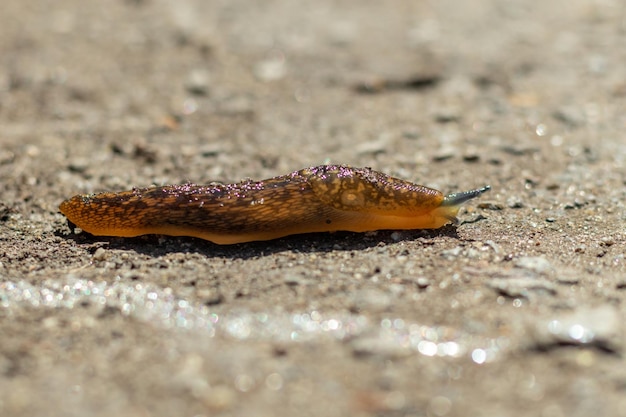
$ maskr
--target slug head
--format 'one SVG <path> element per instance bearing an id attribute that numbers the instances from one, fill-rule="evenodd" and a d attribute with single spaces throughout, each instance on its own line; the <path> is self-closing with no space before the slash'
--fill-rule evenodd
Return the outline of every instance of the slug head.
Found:
<path id="1" fill-rule="evenodd" d="M 489 186 L 476 190 L 451 194 L 446 197 L 439 191 L 385 175 L 367 168 L 363 169 L 332 165 L 310 168 L 295 173 L 303 177 L 321 202 L 343 213 L 356 221 L 350 230 L 407 229 L 435 229 L 449 223 L 457 223 L 456 216 L 462 203 L 478 196 L 489 189 Z"/>
<path id="2" fill-rule="evenodd" d="M 385 175 L 367 168 L 354 168 L 346 166 L 329 165 L 305 169 L 298 172 L 306 179 L 308 184 L 322 202 L 338 210 L 347 211 L 366 212 L 372 214 L 390 216 L 404 216 L 411 217 L 429 212 L 440 206 L 444 200 L 443 194 L 436 190 Z"/>
<path id="3" fill-rule="evenodd" d="M 477 197 L 491 189 L 492 188 L 488 185 L 479 189 L 449 194 L 443 200 L 441 206 L 437 209 L 438 215 L 448 219 L 455 224 L 458 222 L 456 216 L 462 204 L 469 200 Z"/>

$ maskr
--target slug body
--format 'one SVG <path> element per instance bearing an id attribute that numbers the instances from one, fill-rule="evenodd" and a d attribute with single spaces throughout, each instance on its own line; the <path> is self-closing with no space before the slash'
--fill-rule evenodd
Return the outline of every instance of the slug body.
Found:
<path id="1" fill-rule="evenodd" d="M 75 225 L 94 235 L 131 237 L 148 234 L 197 237 L 219 244 L 231 244 L 252 241 L 268 240 L 294 234 L 318 232 L 343 231 L 361 232 L 385 229 L 434 229 L 456 221 L 456 215 L 462 203 L 487 191 L 489 187 L 445 196 L 439 191 L 398 179 L 367 168 L 354 168 L 342 165 L 326 165 L 299 170 L 290 174 L 256 182 L 246 181 L 234 184 L 200 185 L 189 184 L 136 189 L 124 192 L 74 196 L 60 204 L 60 211 Z"/>

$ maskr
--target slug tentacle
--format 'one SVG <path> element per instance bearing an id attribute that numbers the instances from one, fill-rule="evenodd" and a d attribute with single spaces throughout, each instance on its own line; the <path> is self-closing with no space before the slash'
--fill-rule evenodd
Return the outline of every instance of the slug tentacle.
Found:
<path id="1" fill-rule="evenodd" d="M 308 168 L 262 181 L 247 181 L 236 184 L 212 184 L 204 186 L 191 184 L 135 189 L 126 192 L 76 196 L 60 204 L 60 210 L 73 224 L 94 235 L 120 236 L 128 237 L 149 234 L 199 237 L 220 244 L 228 244 L 259 240 L 267 240 L 298 233 L 325 232 L 342 230 L 360 232 L 384 229 L 404 229 L 437 228 L 456 220 L 460 204 L 485 192 L 489 187 L 467 192 L 451 194 L 445 197 L 439 191 L 389 176 L 368 168 L 354 168 L 342 165 L 328 165 Z"/>
<path id="2" fill-rule="evenodd" d="M 453 193 L 446 196 L 443 201 L 441 205 L 448 206 L 457 206 L 462 204 L 469 200 L 475 198 L 491 189 L 492 188 L 488 185 L 481 188 L 473 190 L 463 192 Z"/>

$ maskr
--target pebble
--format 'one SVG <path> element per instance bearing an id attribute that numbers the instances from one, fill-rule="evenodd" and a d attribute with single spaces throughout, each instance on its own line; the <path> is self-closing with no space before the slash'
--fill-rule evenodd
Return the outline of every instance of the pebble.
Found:
<path id="1" fill-rule="evenodd" d="M 524 206 L 523 202 L 517 197 L 511 197 L 507 199 L 506 203 L 509 208 L 523 208 Z"/>
<path id="2" fill-rule="evenodd" d="M 271 57 L 265 60 L 259 62 L 255 65 L 254 70 L 254 74 L 259 80 L 267 82 L 280 80 L 280 79 L 284 78 L 287 72 L 285 62 L 286 61 L 279 56 Z"/>
<path id="3" fill-rule="evenodd" d="M 570 106 L 563 106 L 554 111 L 553 116 L 555 119 L 560 121 L 572 127 L 577 127 L 585 124 L 585 115 L 581 108 Z"/>
<path id="4" fill-rule="evenodd" d="M 210 86 L 210 75 L 208 71 L 204 69 L 194 69 L 189 75 L 186 81 L 185 86 L 186 90 L 190 93 L 199 96 L 204 96 L 208 95 Z"/>
<path id="5" fill-rule="evenodd" d="M 200 146 L 196 145 L 192 146 L 193 150 L 192 155 L 199 154 L 203 157 L 212 157 L 216 156 L 221 153 L 224 153 L 224 147 L 222 143 L 207 143 L 209 144 L 204 144 Z"/>
<path id="6" fill-rule="evenodd" d="M 463 251 L 463 247 L 456 247 L 451 249 L 445 250 L 441 252 L 441 256 L 448 260 L 453 260 L 457 258 L 461 255 Z"/>
<path id="7" fill-rule="evenodd" d="M 559 314 L 541 322 L 533 321 L 529 324 L 531 328 L 532 342 L 536 348 L 545 349 L 549 347 L 559 347 L 565 345 L 597 346 L 600 350 L 619 353 L 623 350 L 623 341 L 621 325 L 622 319 L 617 309 L 611 306 L 604 305 L 597 307 L 581 307 L 570 313 Z"/>
<path id="8" fill-rule="evenodd" d="M 474 151 L 469 151 L 465 153 L 464 153 L 462 157 L 465 162 L 478 162 L 480 159 L 480 153 L 476 150 Z"/>
<path id="9" fill-rule="evenodd" d="M 365 289 L 354 292 L 350 299 L 351 304 L 354 310 L 359 311 L 377 312 L 384 311 L 389 308 L 392 302 L 391 296 L 387 293 L 383 291 L 375 289 Z"/>
<path id="10" fill-rule="evenodd" d="M 494 252 L 497 255 L 502 253 L 502 248 L 492 240 L 488 240 L 484 242 L 484 245 L 490 247 Z"/>
<path id="11" fill-rule="evenodd" d="M 305 285 L 307 282 L 306 278 L 303 277 L 298 275 L 292 274 L 288 274 L 283 278 L 283 282 L 287 285 L 292 286 Z"/>
<path id="12" fill-rule="evenodd" d="M 58 317 L 54 317 L 50 316 L 52 317 L 46 317 L 42 322 L 43 327 L 47 329 L 54 329 L 58 327 L 60 323 Z"/>
<path id="13" fill-rule="evenodd" d="M 560 284 L 569 285 L 578 284 L 581 280 L 581 276 L 572 271 L 567 271 L 565 272 L 559 271 L 559 274 L 555 277 L 557 282 Z"/>
<path id="14" fill-rule="evenodd" d="M 501 147 L 501 150 L 506 153 L 511 155 L 518 156 L 529 155 L 534 153 L 539 152 L 539 149 L 534 147 L 529 147 L 521 145 L 506 145 Z"/>
<path id="15" fill-rule="evenodd" d="M 377 336 L 364 336 L 356 338 L 349 343 L 353 354 L 360 357 L 375 356 L 391 359 L 406 357 L 412 354 L 410 347 L 401 345 L 393 338 L 389 338 Z"/>
<path id="16" fill-rule="evenodd" d="M 431 285 L 431 281 L 424 277 L 420 277 L 415 281 L 419 288 L 423 289 L 426 288 Z"/>
<path id="17" fill-rule="evenodd" d="M 604 246 L 611 246 L 615 244 L 615 240 L 614 238 L 609 236 L 604 236 L 606 237 L 602 237 L 601 240 L 600 244 Z"/>
<path id="18" fill-rule="evenodd" d="M 414 140 L 420 138 L 422 134 L 420 130 L 416 128 L 411 128 L 413 129 L 405 130 L 402 134 L 403 138 Z"/>
<path id="19" fill-rule="evenodd" d="M 460 109 L 453 107 L 449 107 L 445 108 L 440 108 L 435 112 L 434 117 L 435 121 L 439 123 L 448 123 L 457 122 L 461 120 L 461 113 Z"/>
<path id="20" fill-rule="evenodd" d="M 443 147 L 436 151 L 432 157 L 433 161 L 438 162 L 442 162 L 449 159 L 453 158 L 456 154 L 457 152 L 455 148 L 451 146 L 446 146 L 448 147 Z"/>
<path id="21" fill-rule="evenodd" d="M 83 173 L 91 166 L 91 162 L 89 159 L 85 158 L 81 158 L 77 157 L 72 159 L 68 167 L 68 169 L 72 172 L 79 173 Z"/>
<path id="22" fill-rule="evenodd" d="M 224 300 L 224 296 L 218 291 L 214 289 L 204 288 L 206 289 L 201 289 L 197 291 L 197 298 L 205 305 L 216 305 L 222 303 Z"/>
<path id="23" fill-rule="evenodd" d="M 555 270 L 549 260 L 544 257 L 539 256 L 537 257 L 521 257 L 515 260 L 514 265 L 518 268 L 529 270 L 536 273 L 545 275 Z"/>
<path id="24" fill-rule="evenodd" d="M 100 247 L 94 253 L 92 257 L 94 261 L 103 261 L 109 258 L 109 254 L 104 248 Z"/>
<path id="25" fill-rule="evenodd" d="M 550 280 L 542 279 L 521 277 L 519 278 L 497 278 L 490 280 L 487 284 L 487 286 L 495 290 L 501 294 L 513 298 L 517 298 L 521 297 L 529 299 L 534 294 L 541 294 L 541 293 L 553 295 L 557 293 L 555 285 Z"/>
<path id="26" fill-rule="evenodd" d="M 501 204 L 497 202 L 491 201 L 484 201 L 484 202 L 477 204 L 478 208 L 496 211 L 503 210 L 504 206 Z"/>

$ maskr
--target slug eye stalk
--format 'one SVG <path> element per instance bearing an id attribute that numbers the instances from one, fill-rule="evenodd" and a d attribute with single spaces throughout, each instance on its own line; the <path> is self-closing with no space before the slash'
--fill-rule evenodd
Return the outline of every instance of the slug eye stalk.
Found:
<path id="1" fill-rule="evenodd" d="M 453 193 L 445 196 L 441 206 L 458 206 L 468 201 L 469 200 L 473 199 L 490 190 L 492 188 L 488 185 L 481 188 L 473 190 L 462 192 Z"/>
<path id="2" fill-rule="evenodd" d="M 462 192 L 453 193 L 445 196 L 440 206 L 439 211 L 443 217 L 450 221 L 454 225 L 458 224 L 458 220 L 456 216 L 459 210 L 461 205 L 469 200 L 473 199 L 490 190 L 492 188 L 488 185 L 481 188 L 473 190 Z"/>

